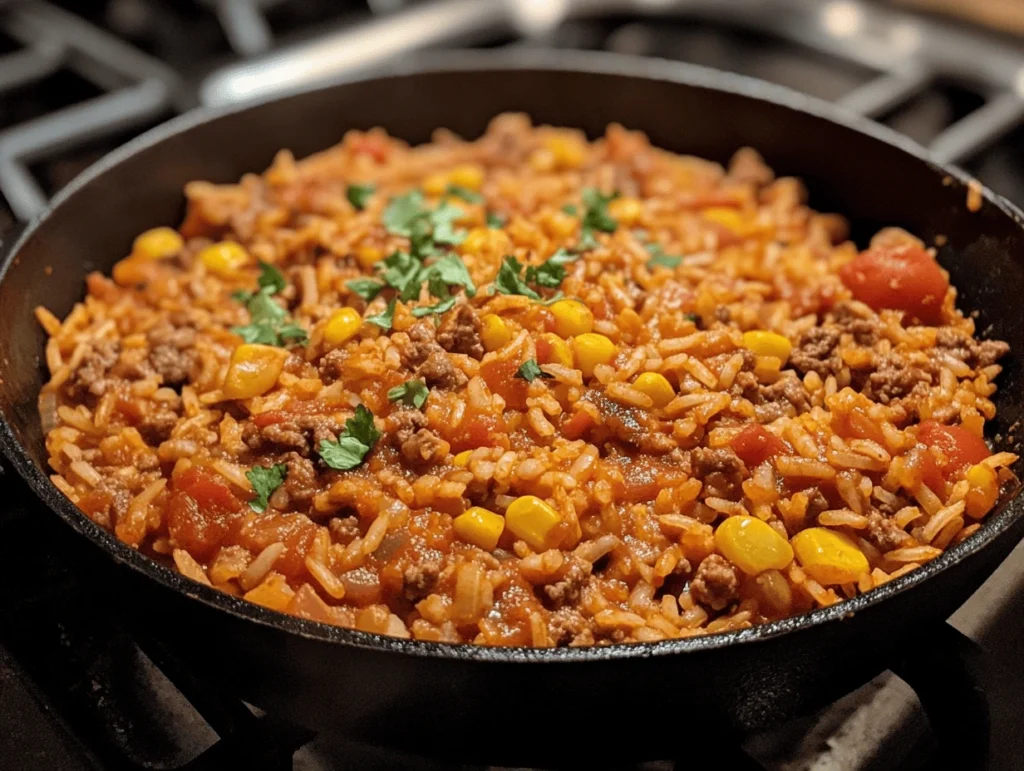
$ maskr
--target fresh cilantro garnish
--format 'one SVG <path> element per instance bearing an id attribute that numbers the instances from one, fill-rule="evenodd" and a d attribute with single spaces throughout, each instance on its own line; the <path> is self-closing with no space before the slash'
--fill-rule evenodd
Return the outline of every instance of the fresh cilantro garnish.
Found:
<path id="1" fill-rule="evenodd" d="M 486 216 L 486 223 L 489 228 L 495 229 L 499 229 L 503 227 L 506 221 L 504 216 L 495 212 L 488 212 Z"/>
<path id="2" fill-rule="evenodd" d="M 563 212 L 571 216 L 577 216 L 578 212 L 576 205 L 569 203 L 562 205 L 561 209 Z"/>
<path id="3" fill-rule="evenodd" d="M 449 184 L 446 189 L 446 193 L 472 204 L 484 203 L 484 197 L 475 191 L 463 186 L 453 184 Z"/>
<path id="4" fill-rule="evenodd" d="M 465 231 L 455 229 L 454 222 L 464 214 L 463 210 L 443 200 L 435 211 L 428 213 L 428 219 L 433 228 L 433 242 L 448 245 L 458 245 L 467 237 Z"/>
<path id="5" fill-rule="evenodd" d="M 690 321 L 694 324 L 699 328 L 700 324 L 700 317 L 695 313 L 685 313 L 684 316 L 685 319 Z"/>
<path id="6" fill-rule="evenodd" d="M 336 443 L 322 439 L 318 453 L 328 467 L 338 470 L 350 470 L 360 465 L 382 434 L 375 426 L 373 414 L 365 406 L 360 404 L 356 408 L 354 417 L 348 419 Z"/>
<path id="7" fill-rule="evenodd" d="M 423 217 L 425 211 L 423 194 L 417 188 L 404 195 L 392 198 L 382 213 L 382 221 L 388 232 L 398 236 L 412 237 L 414 224 Z"/>
<path id="8" fill-rule="evenodd" d="M 442 314 L 452 309 L 456 302 L 456 297 L 448 297 L 434 305 L 428 306 L 422 306 L 412 309 L 412 316 L 419 318 L 433 314 Z"/>
<path id="9" fill-rule="evenodd" d="M 579 245 L 580 249 L 592 249 L 597 247 L 598 243 L 594 235 L 595 231 L 611 233 L 617 229 L 617 222 L 609 213 L 607 207 L 610 202 L 619 196 L 617 192 L 608 195 L 604 195 L 594 188 L 585 188 L 582 193 L 582 200 L 586 210 L 582 218 L 581 235 Z"/>
<path id="10" fill-rule="evenodd" d="M 353 207 L 359 210 L 363 210 L 374 193 L 376 189 L 374 185 L 370 183 L 360 184 L 356 183 L 348 186 L 346 193 L 346 197 Z"/>
<path id="11" fill-rule="evenodd" d="M 346 287 L 360 297 L 368 302 L 372 301 L 384 288 L 384 284 L 374 279 L 368 278 L 359 278 L 346 282 Z"/>
<path id="12" fill-rule="evenodd" d="M 540 295 L 528 285 L 520 276 L 523 266 L 514 256 L 505 256 L 491 289 L 492 294 L 497 293 L 509 295 L 522 295 L 534 300 L 540 300 Z"/>
<path id="13" fill-rule="evenodd" d="M 429 281 L 437 279 L 449 286 L 463 286 L 467 296 L 472 297 L 476 295 L 477 290 L 467 269 L 460 257 L 455 254 L 447 254 L 437 259 L 425 269 L 425 278 Z"/>
<path id="14" fill-rule="evenodd" d="M 287 475 L 287 464 L 277 464 L 269 467 L 256 466 L 245 473 L 252 486 L 257 497 L 250 501 L 249 505 L 254 511 L 261 513 L 265 511 L 269 503 L 269 498 L 284 481 Z"/>
<path id="15" fill-rule="evenodd" d="M 434 210 L 427 208 L 421 191 L 413 190 L 405 195 L 392 199 L 382 214 L 382 221 L 389 233 L 410 238 L 412 255 L 422 260 L 435 252 L 437 244 L 452 245 L 460 243 L 465 237 L 465 231 L 455 229 L 454 222 L 464 214 L 463 210 L 445 200 Z"/>
<path id="16" fill-rule="evenodd" d="M 374 324 L 385 330 L 391 329 L 393 321 L 397 300 L 393 298 L 388 304 L 384 311 L 380 313 L 367 316 L 363 321 Z"/>
<path id="17" fill-rule="evenodd" d="M 539 266 L 529 266 L 526 270 L 525 279 L 527 283 L 535 283 L 539 286 L 550 288 L 558 288 L 567 274 L 564 266 L 577 260 L 579 255 L 561 247 L 547 260 Z"/>
<path id="18" fill-rule="evenodd" d="M 387 398 L 393 402 L 401 402 L 406 405 L 419 409 L 424 405 L 428 396 L 428 389 L 423 380 L 409 380 L 402 384 L 390 389 L 387 393 Z"/>
<path id="19" fill-rule="evenodd" d="M 553 376 L 541 370 L 537 362 L 533 359 L 528 359 L 518 368 L 515 377 L 521 378 L 531 382 L 537 378 L 552 378 Z"/>
<path id="20" fill-rule="evenodd" d="M 647 269 L 652 270 L 658 266 L 663 266 L 672 269 L 679 266 L 683 261 L 682 256 L 669 254 L 665 253 L 662 246 L 653 242 L 645 245 L 645 247 L 651 256 L 647 263 Z"/>
<path id="21" fill-rule="evenodd" d="M 272 298 L 274 294 L 283 290 L 288 285 L 280 271 L 268 264 L 261 262 L 261 274 L 258 279 L 260 289 L 256 292 L 234 292 L 232 298 L 245 305 L 250 315 L 250 324 L 234 327 L 230 330 L 241 337 L 247 343 L 255 343 L 283 347 L 287 342 L 298 343 L 304 342 L 307 337 L 306 331 L 299 325 L 289 321 L 287 311 Z"/>

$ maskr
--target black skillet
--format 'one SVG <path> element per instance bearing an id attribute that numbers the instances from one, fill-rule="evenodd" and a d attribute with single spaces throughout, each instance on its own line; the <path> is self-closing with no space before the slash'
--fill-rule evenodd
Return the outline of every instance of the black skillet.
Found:
<path id="1" fill-rule="evenodd" d="M 494 649 L 405 641 L 319 625 L 263 609 L 194 583 L 130 550 L 83 516 L 48 481 L 36 398 L 43 381 L 43 335 L 31 312 L 40 303 L 63 316 L 82 295 L 87 272 L 110 269 L 138 231 L 181 220 L 183 184 L 196 178 L 224 182 L 266 167 L 279 147 L 291 148 L 299 157 L 332 144 L 348 129 L 381 126 L 410 142 L 424 142 L 439 125 L 469 137 L 479 135 L 492 115 L 508 110 L 526 111 L 537 122 L 579 127 L 596 137 L 613 120 L 646 132 L 657 146 L 724 161 L 741 145 L 756 146 L 777 171 L 805 179 L 815 208 L 849 215 L 859 243 L 882 225 L 902 225 L 930 242 L 946 237 L 938 255 L 959 290 L 959 307 L 978 313 L 977 329 L 1011 344 L 988 437 L 995 448 L 1019 451 L 1019 421 L 1024 417 L 1021 292 L 1024 287 L 1024 219 L 1018 210 L 987 190 L 980 211 L 968 212 L 965 176 L 931 161 L 920 147 L 890 132 L 811 98 L 760 82 L 682 64 L 567 53 L 473 53 L 434 57 L 379 78 L 350 82 L 218 113 L 192 113 L 157 128 L 101 160 L 69 185 L 11 249 L 0 282 L 0 444 L 9 463 L 53 512 L 114 560 L 118 595 L 129 599 L 136 623 L 199 666 L 216 673 L 233 692 L 285 719 L 415 751 L 509 763 L 552 762 L 557 757 L 684 757 L 705 740 L 704 725 L 750 730 L 820 707 L 899 661 L 910 678 L 928 671 L 930 651 L 951 634 L 945 620 L 989 575 L 1024 534 L 1023 500 L 1006 501 L 979 532 L 925 567 L 864 595 L 830 608 L 740 632 L 653 644 L 557 650 Z M 917 679 L 924 692 L 954 676 L 940 670 Z"/>

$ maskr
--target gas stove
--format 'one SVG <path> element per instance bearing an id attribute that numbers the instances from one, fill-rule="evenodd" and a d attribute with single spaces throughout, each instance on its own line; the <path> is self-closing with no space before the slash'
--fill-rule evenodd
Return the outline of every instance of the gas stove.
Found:
<path id="1" fill-rule="evenodd" d="M 1024 206 L 1024 44 L 998 31 L 850 0 L 461 0 L 341 2 L 337 0 L 87 0 L 48 3 L 32 0 L 0 0 L 0 239 L 8 238 L 78 172 L 117 145 L 175 114 L 203 105 L 217 107 L 349 76 L 428 48 L 513 46 L 597 50 L 694 62 L 781 83 L 868 115 L 932 148 L 938 158 L 960 164 L 999 193 Z M 99 588 L 106 564 L 33 500 L 10 475 L 0 475 L 6 505 L 0 516 L 0 563 L 7 567 L 0 599 L 0 770 L 161 769 L 249 768 L 253 771 L 405 768 L 420 771 L 453 767 L 287 726 L 210 686 L 109 606 Z M 823 711 L 748 738 L 718 765 L 786 771 L 878 771 L 943 768 L 945 729 L 933 730 L 911 686 L 889 671 Z M 993 658 L 1019 668 L 1024 659 L 1024 544 L 950 621 Z M 959 721 L 976 683 L 944 682 L 941 694 L 921 693 L 937 726 L 949 719 L 968 735 L 971 721 Z M 992 720 L 1024 706 L 1017 691 L 1004 698 L 992 694 Z M 632 768 L 659 771 L 692 766 L 692 760 L 638 763 Z M 991 769 L 1017 767 L 992 760 Z"/>

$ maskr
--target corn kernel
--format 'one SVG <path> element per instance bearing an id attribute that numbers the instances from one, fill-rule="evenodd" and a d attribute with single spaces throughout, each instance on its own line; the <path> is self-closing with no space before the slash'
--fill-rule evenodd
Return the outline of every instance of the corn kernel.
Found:
<path id="1" fill-rule="evenodd" d="M 250 255 L 243 246 L 233 241 L 223 241 L 206 247 L 199 252 L 198 257 L 208 270 L 215 274 L 224 278 L 234 277 L 239 269 L 250 262 Z"/>
<path id="2" fill-rule="evenodd" d="M 472 454 L 473 450 L 465 450 L 455 455 L 453 459 L 453 464 L 458 467 L 467 467 L 469 459 Z"/>
<path id="3" fill-rule="evenodd" d="M 784 362 L 788 359 L 792 348 L 791 342 L 785 337 L 779 334 L 763 330 L 756 330 L 743 333 L 743 344 L 757 356 L 773 356 Z"/>
<path id="4" fill-rule="evenodd" d="M 132 256 L 142 259 L 151 260 L 164 259 L 175 255 L 183 248 L 184 244 L 182 237 L 174 230 L 168 227 L 159 227 L 145 231 L 134 240 L 132 250 Z"/>
<path id="5" fill-rule="evenodd" d="M 494 314 L 486 314 L 481 320 L 481 328 L 480 335 L 482 343 L 487 351 L 494 351 L 500 349 L 510 342 L 512 338 L 512 334 L 506 322 L 500 317 Z"/>
<path id="6" fill-rule="evenodd" d="M 365 269 L 370 269 L 385 256 L 383 251 L 376 246 L 360 246 L 356 251 L 356 258 L 361 267 Z"/>
<path id="7" fill-rule="evenodd" d="M 782 360 L 773 356 L 755 356 L 755 362 L 754 373 L 759 381 L 769 383 L 774 382 L 778 377 L 781 370 Z"/>
<path id="8" fill-rule="evenodd" d="M 495 549 L 505 526 L 505 519 L 491 511 L 480 507 L 472 507 L 454 519 L 453 526 L 455 533 L 463 540 L 488 551 Z"/>
<path id="9" fill-rule="evenodd" d="M 582 371 L 585 377 L 591 377 L 596 366 L 600 364 L 610 364 L 617 354 L 617 348 L 611 340 L 603 335 L 595 333 L 584 333 L 573 338 L 572 343 L 576 367 Z"/>
<path id="10" fill-rule="evenodd" d="M 549 148 L 538 148 L 531 153 L 528 159 L 528 163 L 532 171 L 539 173 L 545 173 L 553 171 L 557 164 L 556 156 Z"/>
<path id="11" fill-rule="evenodd" d="M 439 172 L 428 175 L 423 181 L 422 186 L 423 192 L 430 196 L 440 196 L 444 193 L 449 183 L 447 175 Z"/>
<path id="12" fill-rule="evenodd" d="M 853 582 L 870 569 L 868 560 L 852 540 L 842 534 L 828 528 L 814 527 L 803 530 L 791 539 L 792 547 L 801 566 L 814 579 L 825 586 Z"/>
<path id="13" fill-rule="evenodd" d="M 450 172 L 449 179 L 451 184 L 467 188 L 474 191 L 478 191 L 483 183 L 484 175 L 484 170 L 479 166 L 475 164 L 462 164 L 457 166 Z"/>
<path id="14" fill-rule="evenodd" d="M 651 372 L 645 372 L 638 376 L 633 383 L 633 387 L 650 397 L 654 403 L 655 408 L 665 407 L 675 396 L 675 392 L 670 382 L 662 374 Z"/>
<path id="15" fill-rule="evenodd" d="M 550 306 L 550 310 L 554 317 L 556 334 L 564 339 L 591 332 L 593 328 L 594 318 L 588 307 L 581 302 L 567 299 L 557 301 Z"/>
<path id="16" fill-rule="evenodd" d="M 481 227 L 471 229 L 459 248 L 462 254 L 498 261 L 502 257 L 511 251 L 511 240 L 504 230 Z"/>
<path id="17" fill-rule="evenodd" d="M 544 146 L 552 155 L 556 166 L 567 169 L 579 168 L 584 163 L 586 156 L 586 145 L 579 137 L 569 134 L 561 134 L 547 138 Z"/>
<path id="18" fill-rule="evenodd" d="M 740 236 L 745 236 L 755 232 L 758 228 L 752 221 L 738 210 L 730 207 L 711 207 L 702 210 L 701 215 L 704 219 L 720 225 Z"/>
<path id="19" fill-rule="evenodd" d="M 289 605 L 295 594 L 282 574 L 272 572 L 265 580 L 244 595 L 244 600 L 275 610 L 283 612 Z"/>
<path id="20" fill-rule="evenodd" d="M 992 469 L 983 463 L 972 465 L 966 472 L 966 478 L 970 486 L 965 498 L 966 512 L 971 518 L 980 519 L 994 506 L 999 496 L 999 486 L 996 474 Z"/>
<path id="21" fill-rule="evenodd" d="M 246 399 L 261 395 L 273 388 L 282 372 L 287 351 L 276 347 L 258 344 L 243 344 L 234 349 L 222 391 L 227 399 Z"/>
<path id="22" fill-rule="evenodd" d="M 634 226 L 641 217 L 643 213 L 643 205 L 638 199 L 629 197 L 622 197 L 611 201 L 608 205 L 608 212 L 616 221 L 620 226 L 627 227 Z"/>
<path id="23" fill-rule="evenodd" d="M 524 541 L 534 550 L 539 552 L 549 548 L 549 537 L 552 531 L 561 521 L 561 516 L 551 505 L 541 499 L 531 495 L 518 498 L 510 504 L 505 513 L 505 521 L 508 528 L 517 538 Z"/>
<path id="24" fill-rule="evenodd" d="M 578 219 L 560 210 L 555 210 L 547 214 L 542 220 L 542 226 L 549 236 L 556 239 L 564 239 L 573 235 L 576 231 L 578 224 Z"/>
<path id="25" fill-rule="evenodd" d="M 572 351 L 568 343 L 557 335 L 553 333 L 542 333 L 539 337 L 536 345 L 537 359 L 539 364 L 557 364 L 567 367 L 572 367 L 574 363 Z"/>
<path id="26" fill-rule="evenodd" d="M 362 317 L 355 309 L 346 307 L 340 309 L 332 314 L 324 326 L 323 333 L 325 341 L 331 345 L 339 345 L 347 341 L 356 335 L 363 323 Z"/>
<path id="27" fill-rule="evenodd" d="M 715 531 L 715 541 L 719 552 L 748 575 L 755 576 L 769 569 L 782 570 L 793 560 L 793 549 L 784 537 L 762 520 L 746 516 L 732 516 L 723 521 Z"/>

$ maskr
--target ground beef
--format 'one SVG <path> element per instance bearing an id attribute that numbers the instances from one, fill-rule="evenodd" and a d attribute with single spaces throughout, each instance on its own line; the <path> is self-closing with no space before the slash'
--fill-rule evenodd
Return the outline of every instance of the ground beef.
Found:
<path id="1" fill-rule="evenodd" d="M 335 517 L 330 519 L 328 523 L 328 528 L 331 534 L 333 541 L 346 546 L 362 534 L 361 533 L 358 516 L 348 516 L 346 517 Z"/>
<path id="2" fill-rule="evenodd" d="M 840 339 L 840 334 L 836 329 L 828 327 L 813 327 L 802 334 L 795 349 L 790 353 L 789 364 L 802 374 L 806 374 L 813 371 L 824 379 L 830 374 L 834 374 L 842 368 L 841 360 L 835 351 Z"/>
<path id="3" fill-rule="evenodd" d="M 894 522 L 878 513 L 872 512 L 868 518 L 869 522 L 865 537 L 874 546 L 884 553 L 900 547 L 908 539 L 908 534 L 897 526 Z"/>
<path id="4" fill-rule="evenodd" d="M 959 329 L 943 327 L 937 330 L 936 345 L 943 352 L 965 363 L 974 369 L 982 368 L 991 365 L 1007 354 L 1011 348 L 1004 341 L 990 340 L 979 341 Z"/>
<path id="5" fill-rule="evenodd" d="M 117 363 L 120 352 L 120 342 L 111 340 L 101 340 L 96 342 L 71 374 L 65 386 L 66 392 L 69 399 L 77 402 L 86 401 L 89 396 L 97 397 L 101 396 L 114 385 L 114 381 L 108 375 L 111 368 Z"/>
<path id="6" fill-rule="evenodd" d="M 548 620 L 548 632 L 555 645 L 560 647 L 569 646 L 592 645 L 595 641 L 592 629 L 588 621 L 578 610 L 571 608 L 561 608 L 551 614 Z"/>
<path id="7" fill-rule="evenodd" d="M 694 477 L 702 481 L 708 495 L 725 498 L 734 498 L 742 492 L 741 485 L 747 474 L 747 470 L 742 460 L 729 448 L 698 448 L 691 450 L 690 459 Z"/>
<path id="8" fill-rule="evenodd" d="M 448 355 L 439 350 L 430 354 L 426 359 L 416 370 L 416 375 L 425 381 L 428 387 L 446 390 L 453 390 L 464 386 L 468 381 L 466 375 L 455 367 Z"/>
<path id="9" fill-rule="evenodd" d="M 143 439 L 151 446 L 157 446 L 170 438 L 173 429 L 180 418 L 180 414 L 174 408 L 174 404 L 169 403 L 165 406 L 162 405 L 158 408 L 152 408 L 146 412 L 136 427 Z"/>
<path id="10" fill-rule="evenodd" d="M 898 361 L 891 361 L 885 358 L 877 369 L 869 374 L 866 381 L 861 387 L 861 392 L 870 399 L 887 405 L 892 401 L 908 397 L 921 383 L 925 386 L 932 384 L 932 376 L 928 371 L 916 366 L 908 366 Z"/>
<path id="11" fill-rule="evenodd" d="M 831 508 L 830 503 L 818 487 L 814 486 L 803 491 L 807 494 L 809 500 L 805 514 L 805 521 L 814 524 L 821 513 Z"/>
<path id="12" fill-rule="evenodd" d="M 333 416 L 317 415 L 296 415 L 288 415 L 288 420 L 261 427 L 247 421 L 243 429 L 243 440 L 250 449 L 256 452 L 278 452 L 292 450 L 305 457 L 311 457 L 322 441 L 337 442 L 337 435 L 343 428 Z"/>
<path id="13" fill-rule="evenodd" d="M 436 339 L 439 345 L 448 352 L 468 355 L 476 359 L 481 359 L 485 352 L 480 337 L 480 323 L 472 307 L 468 305 L 460 305 L 447 315 L 437 330 Z"/>
<path id="14" fill-rule="evenodd" d="M 196 357 L 193 348 L 197 332 L 189 326 L 177 327 L 165 324 L 152 329 L 147 336 L 150 347 L 148 361 L 153 370 L 162 376 L 164 385 L 171 387 L 180 386 L 191 379 Z"/>
<path id="15" fill-rule="evenodd" d="M 869 347 L 873 346 L 878 340 L 881 334 L 882 325 L 878 318 L 872 314 L 868 316 L 862 315 L 859 308 L 846 301 L 841 301 L 833 308 L 832 319 L 841 333 L 850 334 L 855 342 L 859 345 Z"/>
<path id="16" fill-rule="evenodd" d="M 543 586 L 542 591 L 546 598 L 545 604 L 550 608 L 557 610 L 566 605 L 575 605 L 579 600 L 583 588 L 588 583 L 592 569 L 591 564 L 577 557 L 572 557 L 570 566 L 561 579 L 553 583 Z"/>
<path id="17" fill-rule="evenodd" d="M 286 459 L 287 473 L 283 487 L 288 494 L 292 508 L 300 508 L 309 506 L 318 490 L 316 469 L 314 463 L 309 459 L 303 457 L 296 452 L 290 452 Z"/>
<path id="18" fill-rule="evenodd" d="M 423 552 L 414 552 L 416 559 L 403 570 L 403 596 L 411 602 L 417 602 L 431 593 L 435 587 L 442 568 L 443 561 L 439 552 L 430 550 Z"/>
<path id="19" fill-rule="evenodd" d="M 738 598 L 739 581 L 735 568 L 724 558 L 716 554 L 711 554 L 702 561 L 698 567 L 695 575 L 690 584 L 690 590 L 693 597 L 697 602 L 714 610 L 721 610 Z"/>
<path id="20" fill-rule="evenodd" d="M 785 416 L 792 417 L 809 411 L 811 407 L 810 399 L 801 381 L 795 377 L 789 376 L 782 376 L 772 385 L 758 385 L 758 400 L 755 404 L 755 414 L 759 422 L 767 423 Z"/>
<path id="21" fill-rule="evenodd" d="M 421 411 L 410 409 L 402 409 L 391 414 L 387 420 L 387 434 L 392 444 L 405 459 L 413 463 L 438 463 L 449 453 L 450 445 L 426 427 L 428 421 Z"/>
<path id="22" fill-rule="evenodd" d="M 336 348 L 326 353 L 320 360 L 318 366 L 318 370 L 321 380 L 326 384 L 330 384 L 342 378 L 343 373 L 343 366 L 348 357 L 347 351 L 343 348 Z"/>

